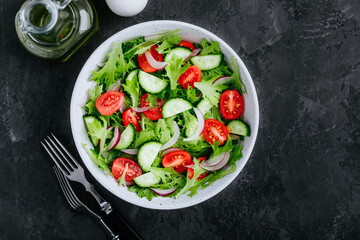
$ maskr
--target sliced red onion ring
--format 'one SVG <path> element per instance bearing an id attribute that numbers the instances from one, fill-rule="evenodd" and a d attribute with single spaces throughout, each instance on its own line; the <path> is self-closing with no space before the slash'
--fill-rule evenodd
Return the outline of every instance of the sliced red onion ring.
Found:
<path id="1" fill-rule="evenodd" d="M 167 149 L 162 153 L 160 157 L 162 157 L 172 152 L 177 151 L 183 151 L 183 149 L 179 148 L 169 148 Z"/>
<path id="2" fill-rule="evenodd" d="M 134 185 L 136 183 L 133 181 L 126 181 L 125 185 L 126 184 L 128 186 Z"/>
<path id="3" fill-rule="evenodd" d="M 224 76 L 220 77 L 213 82 L 213 86 L 220 85 L 218 84 L 223 84 L 233 79 L 233 77 L 229 76 Z"/>
<path id="4" fill-rule="evenodd" d="M 160 148 L 160 151 L 171 147 L 177 142 L 180 136 L 180 131 L 179 127 L 175 121 L 173 121 L 174 127 L 175 129 L 174 134 L 171 139 Z"/>
<path id="5" fill-rule="evenodd" d="M 124 149 L 120 151 L 130 155 L 137 155 L 138 154 L 138 150 L 140 149 Z"/>
<path id="6" fill-rule="evenodd" d="M 159 70 L 164 69 L 167 64 L 166 62 L 159 62 L 156 60 L 154 58 L 149 51 L 146 51 L 145 54 L 147 60 L 150 66 L 154 68 Z"/>
<path id="7" fill-rule="evenodd" d="M 147 111 L 151 109 L 150 107 L 135 107 L 131 109 L 135 112 L 141 113 Z"/>
<path id="8" fill-rule="evenodd" d="M 111 150 L 119 143 L 121 136 L 120 129 L 117 125 L 117 127 L 115 127 L 114 136 L 110 142 L 107 149 L 110 150 Z"/>
<path id="9" fill-rule="evenodd" d="M 98 67 L 103 68 L 105 66 L 106 62 L 101 62 L 103 63 L 98 63 L 97 65 Z"/>
<path id="10" fill-rule="evenodd" d="M 240 136 L 235 134 L 229 134 L 232 139 L 235 140 L 240 138 Z"/>
<path id="11" fill-rule="evenodd" d="M 163 32 L 163 33 L 154 34 L 146 36 L 145 37 L 146 42 L 147 41 L 151 41 L 156 39 L 160 36 L 167 34 L 167 32 Z"/>
<path id="12" fill-rule="evenodd" d="M 119 110 L 121 114 L 123 114 L 125 110 L 125 106 L 126 108 L 125 103 L 123 103 Z"/>
<path id="13" fill-rule="evenodd" d="M 119 91 L 121 86 L 121 80 L 117 80 L 115 83 L 111 84 L 107 91 L 107 92 L 112 91 Z"/>
<path id="14" fill-rule="evenodd" d="M 165 189 L 161 189 L 151 188 L 152 191 L 160 196 L 165 196 L 169 195 L 173 193 L 177 190 L 177 187 L 172 187 L 174 188 L 167 189 L 163 190 Z"/>
<path id="15" fill-rule="evenodd" d="M 103 158 L 107 159 L 109 156 L 108 152 L 104 152 L 101 154 Z"/>
<path id="16" fill-rule="evenodd" d="M 198 55 L 201 50 L 200 48 L 194 50 L 193 51 L 189 56 L 185 58 L 183 62 L 185 63 L 190 60 L 191 57 L 196 56 Z"/>
<path id="17" fill-rule="evenodd" d="M 220 169 L 224 167 L 228 162 L 230 158 L 230 152 L 226 152 L 215 156 L 216 157 L 211 158 L 200 163 L 200 166 L 206 170 L 211 171 L 215 171 Z"/>
<path id="18" fill-rule="evenodd" d="M 108 128 L 107 126 L 107 131 L 109 131 L 113 130 L 113 126 L 109 126 Z"/>
<path id="19" fill-rule="evenodd" d="M 195 133 L 191 136 L 187 138 L 183 139 L 183 141 L 190 141 L 196 139 L 200 136 L 203 131 L 205 122 L 203 115 L 199 109 L 197 108 L 193 108 L 194 111 L 198 120 L 198 127 Z"/>

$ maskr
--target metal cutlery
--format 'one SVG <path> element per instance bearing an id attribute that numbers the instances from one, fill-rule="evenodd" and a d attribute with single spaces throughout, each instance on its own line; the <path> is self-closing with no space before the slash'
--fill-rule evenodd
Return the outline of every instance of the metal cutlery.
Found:
<path id="1" fill-rule="evenodd" d="M 115 226 L 118 230 L 122 238 L 133 240 L 140 240 L 142 239 L 136 231 L 128 224 L 126 220 L 122 218 L 120 214 L 113 210 L 112 205 L 101 197 L 97 192 L 92 184 L 88 182 L 84 174 L 84 170 L 76 160 L 51 132 L 51 136 L 47 136 L 41 143 L 44 148 L 45 149 L 61 172 L 70 180 L 78 182 L 82 184 L 89 193 L 95 198 L 99 205 L 101 209 Z"/>
<path id="2" fill-rule="evenodd" d="M 102 226 L 111 237 L 112 240 L 120 240 L 119 235 L 115 233 L 112 226 L 105 222 L 103 218 L 94 212 L 90 209 L 84 204 L 80 201 L 74 192 L 67 179 L 59 169 L 56 165 L 53 168 L 62 190 L 69 205 L 75 210 L 82 212 L 86 212 L 93 216 L 97 221 L 101 223 Z"/>

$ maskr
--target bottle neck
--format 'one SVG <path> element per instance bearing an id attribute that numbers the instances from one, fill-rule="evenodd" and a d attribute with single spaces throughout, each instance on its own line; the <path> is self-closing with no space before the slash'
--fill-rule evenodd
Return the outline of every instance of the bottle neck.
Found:
<path id="1" fill-rule="evenodd" d="M 19 12 L 19 16 L 21 24 L 20 29 L 24 34 L 29 33 L 41 35 L 41 34 L 45 34 L 53 29 L 56 24 L 58 20 L 59 10 L 64 9 L 72 0 L 63 0 L 59 2 L 54 2 L 50 0 L 29 0 L 24 3 L 21 8 Z"/>

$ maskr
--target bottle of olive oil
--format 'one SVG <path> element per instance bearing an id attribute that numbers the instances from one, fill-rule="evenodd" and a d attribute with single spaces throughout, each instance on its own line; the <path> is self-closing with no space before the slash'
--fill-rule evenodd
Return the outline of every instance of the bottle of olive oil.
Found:
<path id="1" fill-rule="evenodd" d="M 91 2 L 87 0 L 27 0 L 22 6 L 16 17 L 15 22 L 17 34 L 24 47 L 31 53 L 39 57 L 46 59 L 54 59 L 65 61 L 82 45 L 86 42 L 89 37 L 98 30 L 98 20 L 96 12 Z"/>

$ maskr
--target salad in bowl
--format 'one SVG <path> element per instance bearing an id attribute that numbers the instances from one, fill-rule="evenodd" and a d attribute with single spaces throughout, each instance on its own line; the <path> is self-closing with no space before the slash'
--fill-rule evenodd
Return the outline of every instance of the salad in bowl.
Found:
<path id="1" fill-rule="evenodd" d="M 112 190 L 118 191 L 125 196 L 141 199 L 136 201 L 160 202 L 160 209 L 164 199 L 171 199 L 172 203 L 187 198 L 196 198 L 204 192 L 237 171 L 246 163 L 241 163 L 247 139 L 253 137 L 253 125 L 257 134 L 257 125 L 247 120 L 247 87 L 242 80 L 237 58 L 233 55 L 230 59 L 223 51 L 219 41 L 204 37 L 197 41 L 187 38 L 180 28 L 166 29 L 147 35 L 139 35 L 124 41 L 112 41 L 102 60 L 96 64 L 88 79 L 92 84 L 88 90 L 88 97 L 82 105 L 82 117 L 86 138 L 81 143 L 81 147 L 96 168 L 112 182 Z"/>

